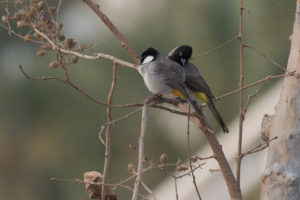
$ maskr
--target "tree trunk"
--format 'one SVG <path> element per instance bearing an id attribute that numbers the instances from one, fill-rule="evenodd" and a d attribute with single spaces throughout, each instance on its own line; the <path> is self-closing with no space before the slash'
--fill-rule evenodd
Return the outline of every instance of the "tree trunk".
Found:
<path id="1" fill-rule="evenodd" d="M 269 134 L 270 139 L 277 135 L 278 139 L 270 143 L 267 162 L 265 171 L 262 177 L 262 183 L 261 200 L 295 200 L 300 199 L 300 121 L 300 79 L 295 76 L 287 76 L 284 81 L 279 101 L 275 109 L 275 114 L 273 118 Z M 293 32 L 291 39 L 291 46 L 287 69 L 288 72 L 295 72 L 296 76 L 300 71 L 300 0 L 296 0 L 296 11 Z"/>

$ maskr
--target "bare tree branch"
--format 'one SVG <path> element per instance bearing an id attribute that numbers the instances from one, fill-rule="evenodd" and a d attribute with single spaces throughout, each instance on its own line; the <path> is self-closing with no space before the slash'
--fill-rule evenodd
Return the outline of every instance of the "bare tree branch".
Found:
<path id="1" fill-rule="evenodd" d="M 294 14 L 296 11 L 286 7 L 283 5 L 277 0 L 272 0 L 275 4 L 281 8 L 285 13 L 286 11 L 292 14 Z"/>
<path id="2" fill-rule="evenodd" d="M 120 41 L 121 46 L 125 48 L 129 53 L 130 55 L 137 64 L 140 62 L 138 58 L 137 59 L 137 54 L 136 52 L 130 45 L 126 39 L 119 31 L 109 19 L 105 14 L 101 11 L 99 6 L 95 4 L 90 0 L 83 0 L 97 15 L 103 22 L 111 31 Z"/>
<path id="3" fill-rule="evenodd" d="M 102 183 L 98 182 L 89 182 L 79 179 L 72 180 L 72 179 L 56 178 L 52 177 L 54 178 L 50 178 L 51 181 L 59 181 L 64 182 L 77 183 L 84 184 L 99 185 L 103 185 Z M 105 184 L 105 186 L 115 187 L 119 187 L 127 190 L 133 192 L 133 190 L 130 186 L 118 183 L 116 184 L 107 184 L 109 183 Z M 140 196 L 142 198 L 146 200 L 147 198 L 144 196 L 140 194 L 137 195 Z"/>
<path id="4" fill-rule="evenodd" d="M 270 142 L 279 138 L 276 136 L 269 140 L 264 143 L 258 145 L 243 153 L 242 154 L 242 158 L 247 155 L 249 155 L 263 150 L 268 147 Z"/>
<path id="5" fill-rule="evenodd" d="M 147 111 L 149 102 L 149 98 L 144 101 L 144 105 L 142 113 L 141 133 L 140 135 L 139 142 L 139 150 L 138 165 L 138 169 L 136 178 L 134 186 L 134 192 L 133 190 L 132 200 L 137 200 L 138 196 L 138 194 L 139 186 L 142 180 L 143 165 L 144 155 L 144 143 L 146 132 L 147 115 Z"/>
<path id="6" fill-rule="evenodd" d="M 82 89 L 78 87 L 74 84 L 68 79 L 64 80 L 56 77 L 50 76 L 45 76 L 37 78 L 33 78 L 28 75 L 23 69 L 22 65 L 20 65 L 19 68 L 22 73 L 27 79 L 32 80 L 54 80 L 59 82 L 70 86 L 74 89 L 78 91 L 89 99 L 93 101 L 95 103 L 101 105 L 106 106 L 108 105 L 104 102 L 100 101 L 93 97 L 92 97 L 89 95 Z"/>
<path id="7" fill-rule="evenodd" d="M 175 190 L 176 200 L 178 200 L 178 193 L 177 182 L 177 178 L 174 176 L 173 175 L 174 180 L 174 184 Z"/>
<path id="8" fill-rule="evenodd" d="M 252 87 L 261 83 L 263 83 L 270 80 L 284 77 L 289 76 L 293 76 L 297 78 L 299 78 L 299 74 L 295 74 L 295 72 L 292 72 L 288 73 L 287 71 L 287 73 L 279 75 L 269 75 L 266 77 L 253 83 L 247 85 L 240 89 L 237 89 L 230 92 L 224 94 L 215 98 L 215 101 L 219 100 L 223 98 L 240 92 L 240 90 L 244 90 L 248 88 Z"/>
<path id="9" fill-rule="evenodd" d="M 152 196 L 154 200 L 157 200 L 157 198 L 151 189 L 142 181 L 141 184 L 146 191 Z"/>
<path id="10" fill-rule="evenodd" d="M 238 39 L 238 36 L 234 36 L 234 37 L 230 39 L 218 46 L 206 52 L 196 56 L 192 57 L 191 60 L 199 58 L 206 55 L 210 54 L 215 51 L 223 47 L 237 39 Z"/>
<path id="11" fill-rule="evenodd" d="M 251 101 L 253 97 L 257 96 L 261 91 L 265 85 L 264 83 L 261 87 L 252 94 L 247 96 L 249 97 L 248 98 L 246 104 L 244 108 L 243 115 L 244 118 L 247 111 L 248 107 L 249 106 Z"/>
<path id="12" fill-rule="evenodd" d="M 114 92 L 116 84 L 117 78 L 117 68 L 118 64 L 114 62 L 113 65 L 113 75 L 111 88 L 108 96 L 107 111 L 107 117 L 108 119 L 105 137 L 106 138 L 105 145 L 105 158 L 103 171 L 102 182 L 104 185 L 106 182 L 106 178 L 107 180 L 109 166 L 110 158 L 110 145 L 111 125 L 112 118 L 111 113 L 111 106 Z M 105 199 L 105 187 L 103 184 L 102 189 L 101 199 Z"/>
<path id="13" fill-rule="evenodd" d="M 275 66 L 276 66 L 285 71 L 286 71 L 286 67 L 285 67 L 281 65 L 275 61 L 269 56 L 265 54 L 257 49 L 249 45 L 245 45 L 244 43 L 244 47 L 245 47 L 251 50 L 260 55 L 266 59 L 270 62 Z"/>
<path id="14" fill-rule="evenodd" d="M 55 44 L 49 37 L 34 27 L 35 32 L 36 32 L 49 42 L 50 45 L 55 49 L 62 53 L 70 54 L 83 58 L 87 59 L 92 60 L 103 58 L 105 58 L 113 61 L 114 62 L 123 66 L 131 68 L 136 69 L 136 66 L 133 64 L 120 59 L 108 54 L 100 53 L 96 53 L 95 55 L 91 56 L 92 55 L 87 55 L 80 53 L 79 52 L 67 49 L 64 49 Z"/>
<path id="15" fill-rule="evenodd" d="M 237 187 L 241 188 L 240 187 L 240 183 L 241 165 L 242 143 L 243 129 L 243 123 L 244 119 L 243 112 L 243 89 L 242 91 L 244 78 L 243 69 L 244 45 L 242 40 L 243 28 L 243 11 L 244 9 L 243 4 L 243 0 L 240 0 L 240 10 L 239 25 L 239 29 L 240 57 L 240 73 L 239 90 L 240 88 L 239 95 L 239 127 L 238 146 L 237 164 L 236 171 L 236 175 Z"/>
<path id="16" fill-rule="evenodd" d="M 190 115 L 188 115 L 187 120 L 188 118 L 187 123 L 187 148 L 189 164 L 193 180 L 193 182 L 197 195 L 199 199 L 200 200 L 201 200 L 201 196 L 197 185 L 195 175 L 194 175 L 192 162 L 190 148 L 190 130 L 189 132 L 190 126 Z M 190 105 L 188 111 L 190 114 Z"/>

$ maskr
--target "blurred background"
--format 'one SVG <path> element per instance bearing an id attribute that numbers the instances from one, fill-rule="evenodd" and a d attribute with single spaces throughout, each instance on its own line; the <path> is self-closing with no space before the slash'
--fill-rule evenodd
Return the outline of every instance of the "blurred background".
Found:
<path id="1" fill-rule="evenodd" d="M 106 108 L 95 104 L 70 87 L 54 81 L 34 81 L 26 80 L 17 67 L 21 64 L 29 75 L 33 77 L 52 75 L 63 77 L 63 70 L 50 68 L 47 64 L 56 59 L 56 53 L 47 53 L 43 58 L 35 55 L 40 46 L 28 43 L 14 36 L 9 36 L 6 30 L 0 27 L 0 199 L 89 199 L 82 184 L 49 181 L 51 177 L 72 179 L 83 178 L 83 172 L 94 170 L 102 172 L 104 157 L 104 147 L 98 138 L 99 127 L 106 123 Z M 126 0 L 97 1 L 103 11 L 120 30 L 139 54 L 151 45 L 165 55 L 174 47 L 183 44 L 187 44 L 193 47 L 193 56 L 199 55 L 238 35 L 239 11 L 239 1 L 189 0 L 184 1 L 174 0 Z M 292 32 L 294 14 L 282 9 L 281 5 L 294 10 L 295 1 L 271 0 L 245 1 L 243 40 L 268 55 L 281 64 L 286 67 L 290 44 L 289 37 Z M 78 43 L 88 46 L 97 45 L 92 51 L 107 53 L 128 61 L 133 62 L 119 42 L 93 12 L 81 1 L 63 0 L 60 19 L 64 25 L 63 30 L 66 36 L 75 38 Z M 169 162 L 175 163 L 179 159 L 186 160 L 186 119 L 164 111 L 151 109 L 149 113 L 145 151 L 147 158 L 158 164 L 161 153 L 167 153 Z M 210 54 L 193 60 L 210 86 L 215 97 L 238 88 L 239 76 L 239 44 L 237 40 Z M 109 182 L 116 183 L 130 175 L 127 169 L 128 162 L 136 165 L 137 152 L 130 149 L 129 145 L 136 145 L 140 129 L 140 113 L 115 125 L 112 130 L 111 163 L 109 174 Z M 106 101 L 112 79 L 112 62 L 104 59 L 91 61 L 79 59 L 78 64 L 68 66 L 71 80 L 78 86 L 99 100 Z M 118 70 L 118 79 L 113 104 L 140 103 L 150 95 L 137 71 L 120 66 Z M 249 49 L 245 49 L 245 84 L 251 83 L 272 74 L 282 74 L 283 71 Z M 222 99 L 216 103 L 219 111 L 228 124 L 237 117 L 239 110 L 239 99 L 237 94 Z M 145 181 L 152 189 L 166 178 L 166 174 L 157 169 L 145 175 Z M 191 127 L 191 147 L 193 152 L 202 148 L 206 141 L 195 127 Z M 112 116 L 116 119 L 134 110 L 134 108 L 113 109 Z M 132 193 L 119 188 L 116 193 L 120 199 L 129 199 Z M 264 93 L 272 88 L 276 81 L 269 82 L 260 95 L 253 100 L 254 102 L 264 97 Z M 215 129 L 220 129 L 209 112 L 205 112 Z M 245 98 L 259 88 L 258 86 L 245 91 Z M 0 3 L 1 16 L 5 15 L 5 3 Z M 244 199 L 258 199 L 251 194 Z M 47 1 L 51 5 L 56 5 L 57 1 Z M 236 137 L 237 133 L 230 132 L 230 137 Z M 254 189 L 253 194 L 260 193 Z"/>

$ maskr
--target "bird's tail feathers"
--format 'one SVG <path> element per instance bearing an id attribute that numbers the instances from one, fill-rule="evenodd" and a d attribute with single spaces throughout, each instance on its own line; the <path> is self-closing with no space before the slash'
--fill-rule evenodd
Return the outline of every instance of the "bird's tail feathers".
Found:
<path id="1" fill-rule="evenodd" d="M 192 107 L 201 119 L 205 121 L 206 123 L 206 119 L 202 112 L 202 111 L 198 105 L 197 105 L 196 101 L 195 101 L 192 99 L 190 97 L 187 93 L 186 91 L 185 93 L 183 93 L 184 96 L 187 101 Z"/>
<path id="2" fill-rule="evenodd" d="M 216 119 L 218 123 L 219 123 L 222 128 L 224 133 L 229 133 L 229 129 L 228 128 L 224 122 L 221 116 L 217 110 L 214 104 L 214 102 L 210 102 L 207 104 L 212 113 Z"/>

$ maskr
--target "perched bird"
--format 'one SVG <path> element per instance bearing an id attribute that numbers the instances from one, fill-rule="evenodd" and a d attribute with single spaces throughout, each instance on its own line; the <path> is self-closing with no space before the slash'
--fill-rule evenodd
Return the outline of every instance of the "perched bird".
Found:
<path id="1" fill-rule="evenodd" d="M 162 55 L 156 50 L 153 48 L 148 48 L 141 54 L 140 58 L 141 60 L 138 71 L 142 76 L 147 87 L 150 92 L 157 95 L 167 95 L 172 93 L 181 98 L 186 100 L 192 107 L 203 121 L 205 118 L 200 108 L 194 100 L 190 98 L 189 93 L 188 95 L 187 89 L 184 82 L 185 80 L 185 73 L 183 68 L 178 63 L 173 61 Z"/>
<path id="2" fill-rule="evenodd" d="M 203 78 L 198 70 L 195 65 L 188 61 L 191 57 L 192 53 L 192 47 L 191 47 L 187 45 L 183 45 L 181 46 L 176 47 L 168 54 L 168 58 L 176 62 L 181 65 L 185 72 L 185 85 L 187 89 L 188 87 L 188 93 L 194 95 L 199 99 L 207 104 L 212 113 L 222 128 L 224 133 L 228 133 L 229 131 L 223 120 L 221 116 L 217 110 L 214 103 L 214 99 L 215 99 L 210 89 L 210 88 Z"/>

